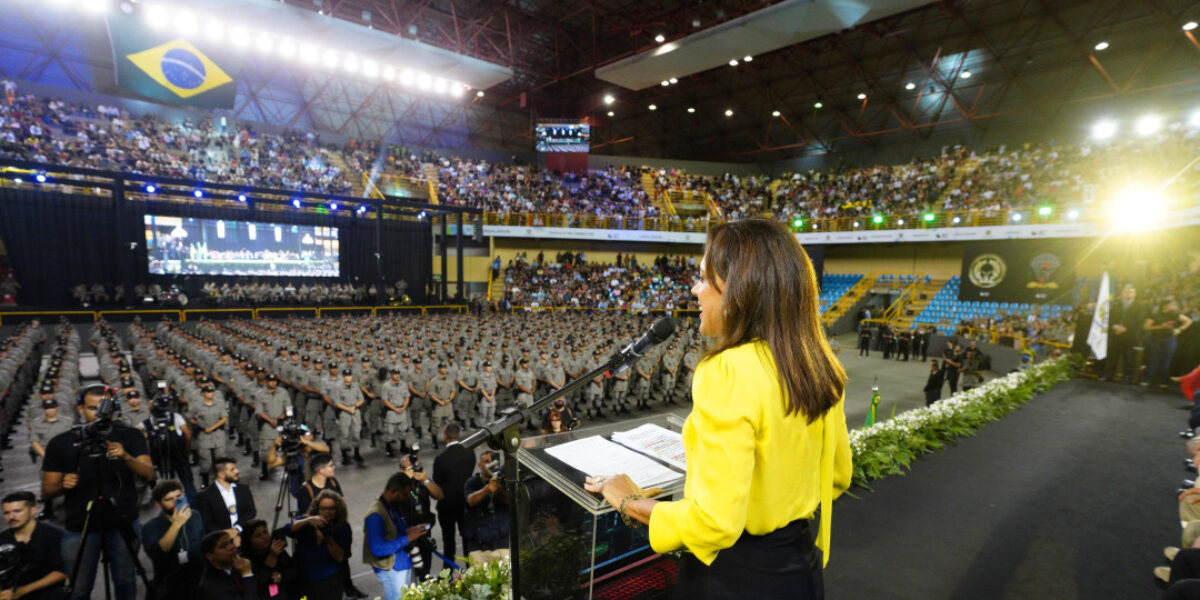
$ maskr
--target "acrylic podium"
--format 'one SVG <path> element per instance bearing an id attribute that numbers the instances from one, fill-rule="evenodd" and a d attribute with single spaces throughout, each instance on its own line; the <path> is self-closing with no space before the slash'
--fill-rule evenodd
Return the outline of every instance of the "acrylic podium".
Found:
<path id="1" fill-rule="evenodd" d="M 587 475 L 552 456 L 546 451 L 560 444 L 597 435 L 609 439 L 613 432 L 628 431 L 645 424 L 654 424 L 675 432 L 682 431 L 684 420 L 672 413 L 616 423 L 600 424 L 573 431 L 523 439 L 518 456 L 519 499 L 516 503 L 520 544 L 515 567 L 520 569 L 520 589 L 513 597 L 531 600 L 593 599 L 600 600 L 650 600 L 667 597 L 676 572 L 675 558 L 655 554 L 648 543 L 648 530 L 646 526 L 627 527 L 613 508 L 598 495 L 589 493 L 582 488 Z M 669 500 L 683 492 L 684 472 L 674 469 L 680 477 L 659 487 L 664 490 L 658 499 Z"/>

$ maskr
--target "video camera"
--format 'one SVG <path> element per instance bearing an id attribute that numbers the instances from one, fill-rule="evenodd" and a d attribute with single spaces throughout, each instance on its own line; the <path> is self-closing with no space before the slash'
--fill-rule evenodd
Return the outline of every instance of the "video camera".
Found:
<path id="1" fill-rule="evenodd" d="M 112 432 L 114 425 L 114 418 L 119 409 L 119 402 L 111 392 L 106 392 L 95 412 L 97 418 L 90 422 L 79 424 L 72 427 L 76 438 L 75 447 L 80 448 L 89 458 L 101 458 L 107 453 L 106 438 Z M 87 394 L 86 390 L 82 393 Z"/>
<path id="2" fill-rule="evenodd" d="M 302 436 L 308 433 L 308 427 L 296 421 L 292 407 L 287 407 L 286 416 L 278 423 L 277 430 L 280 434 L 280 451 L 285 459 L 287 465 L 297 464 L 294 459 L 298 457 L 303 446 Z"/>
<path id="3" fill-rule="evenodd" d="M 414 443 L 410 451 L 407 455 L 412 471 L 417 472 L 424 472 L 424 467 L 420 463 L 418 453 L 420 450 L 420 443 Z"/>

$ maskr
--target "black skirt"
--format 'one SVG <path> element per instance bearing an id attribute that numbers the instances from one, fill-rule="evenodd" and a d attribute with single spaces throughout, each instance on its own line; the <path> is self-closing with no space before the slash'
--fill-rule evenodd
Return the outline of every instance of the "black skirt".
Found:
<path id="1" fill-rule="evenodd" d="M 808 520 L 801 519 L 763 536 L 755 536 L 744 532 L 733 546 L 720 551 L 712 564 L 707 566 L 690 553 L 685 553 L 679 564 L 678 574 L 672 596 L 673 600 L 745 600 L 750 597 L 759 600 L 819 600 L 823 598 L 823 583 L 820 550 L 815 547 Z"/>

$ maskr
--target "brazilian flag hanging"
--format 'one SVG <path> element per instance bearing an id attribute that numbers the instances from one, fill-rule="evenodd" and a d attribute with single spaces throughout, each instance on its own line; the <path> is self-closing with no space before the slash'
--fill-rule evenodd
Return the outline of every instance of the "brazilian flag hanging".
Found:
<path id="1" fill-rule="evenodd" d="M 108 18 L 108 27 L 113 50 L 117 85 L 121 88 L 152 99 L 174 104 L 211 108 L 230 108 L 234 106 L 237 90 L 237 78 L 241 69 L 241 58 L 218 44 L 204 41 L 198 36 L 184 36 L 168 28 L 158 30 L 151 28 L 143 19 L 113 11 Z"/>
<path id="2" fill-rule="evenodd" d="M 878 386 L 873 386 L 872 390 L 873 394 L 867 415 L 864 423 L 864 427 L 868 427 L 874 424 L 877 420 L 878 408 L 881 398 L 879 391 Z"/>

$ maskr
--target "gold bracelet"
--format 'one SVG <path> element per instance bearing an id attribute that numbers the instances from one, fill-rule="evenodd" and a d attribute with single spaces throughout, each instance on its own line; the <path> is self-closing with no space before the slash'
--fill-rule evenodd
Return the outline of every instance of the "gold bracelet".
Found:
<path id="1" fill-rule="evenodd" d="M 641 525 L 641 523 L 631 518 L 627 512 L 627 506 L 629 502 L 636 500 L 646 498 L 641 494 L 634 493 L 625 497 L 619 502 L 618 511 L 622 520 L 627 527 L 635 527 Z"/>

